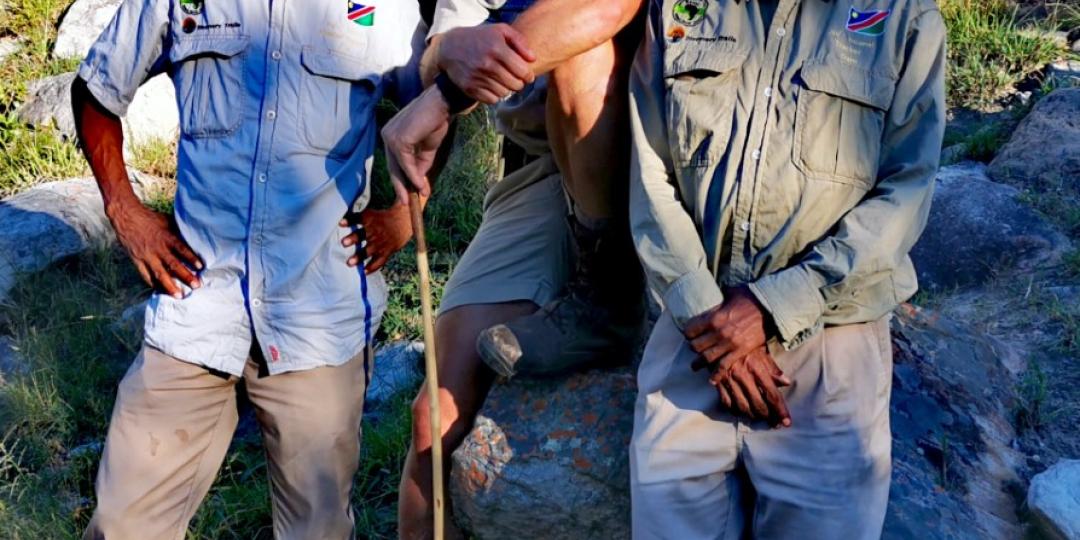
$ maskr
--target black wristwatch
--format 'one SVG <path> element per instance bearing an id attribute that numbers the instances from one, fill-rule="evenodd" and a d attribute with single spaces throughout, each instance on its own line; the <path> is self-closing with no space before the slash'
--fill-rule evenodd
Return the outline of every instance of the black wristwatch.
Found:
<path id="1" fill-rule="evenodd" d="M 435 79 L 435 83 L 449 106 L 449 110 L 452 115 L 457 115 L 469 109 L 478 103 L 476 100 L 466 94 L 461 88 L 457 86 L 445 72 L 440 72 Z"/>

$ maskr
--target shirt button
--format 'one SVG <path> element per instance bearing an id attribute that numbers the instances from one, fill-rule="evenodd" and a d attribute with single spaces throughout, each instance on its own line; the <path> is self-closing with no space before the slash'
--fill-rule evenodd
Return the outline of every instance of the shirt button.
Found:
<path id="1" fill-rule="evenodd" d="M 770 98 L 771 98 L 773 93 L 773 89 L 771 87 L 767 87 L 764 91 L 764 93 L 765 97 Z"/>
<path id="2" fill-rule="evenodd" d="M 779 37 L 783 37 L 786 36 L 786 29 L 784 28 L 780 28 L 776 32 Z"/>
<path id="3" fill-rule="evenodd" d="M 262 244 L 264 239 L 263 235 L 259 234 L 254 237 L 254 242 L 261 245 Z"/>
<path id="4" fill-rule="evenodd" d="M 253 307 L 259 308 L 262 304 L 262 302 L 260 299 L 256 298 L 257 299 L 253 299 L 251 303 Z"/>
<path id="5" fill-rule="evenodd" d="M 271 110 L 266 113 L 266 115 L 267 119 L 271 121 L 275 120 L 277 115 L 275 110 Z"/>
<path id="6" fill-rule="evenodd" d="M 265 174 L 260 174 L 258 177 L 258 181 L 262 183 L 265 183 L 267 180 L 267 175 Z"/>
<path id="7" fill-rule="evenodd" d="M 272 60 L 280 60 L 282 57 L 282 53 L 276 50 L 271 53 Z"/>
<path id="8" fill-rule="evenodd" d="M 746 232 L 750 230 L 751 228 L 751 223 L 748 221 L 744 221 L 741 225 L 740 227 L 742 231 Z"/>
<path id="9" fill-rule="evenodd" d="M 752 154 L 752 159 L 756 161 L 760 159 L 761 157 L 761 151 L 759 150 L 754 150 Z"/>

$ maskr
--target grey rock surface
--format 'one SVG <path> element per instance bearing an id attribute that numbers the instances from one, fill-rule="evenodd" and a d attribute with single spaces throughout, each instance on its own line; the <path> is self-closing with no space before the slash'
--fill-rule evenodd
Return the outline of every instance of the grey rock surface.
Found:
<path id="1" fill-rule="evenodd" d="M 1027 496 L 1027 505 L 1032 517 L 1032 521 L 1038 531 L 1051 540 L 1080 540 L 1080 460 L 1061 461 L 1033 478 Z"/>
<path id="2" fill-rule="evenodd" d="M 107 245 L 114 240 L 113 231 L 104 213 L 103 204 L 95 181 L 91 178 L 79 178 L 42 184 L 0 202 L 0 221 L 4 226 L 0 233 L 0 299 L 4 298 L 19 274 L 40 270 L 53 262 L 79 253 L 94 246 Z M 156 182 L 153 178 L 131 171 L 137 193 L 142 194 Z"/>
<path id="3" fill-rule="evenodd" d="M 379 349 L 375 355 L 374 370 L 371 376 L 371 381 L 366 393 L 366 408 L 378 409 L 403 392 L 415 389 L 423 380 L 423 364 L 424 346 L 423 342 L 399 342 L 387 345 Z"/>
<path id="4" fill-rule="evenodd" d="M 517 380 L 495 386 L 474 429 L 452 459 L 451 489 L 457 521 L 478 538 L 610 539 L 629 538 L 629 468 L 627 455 L 635 396 L 635 380 L 630 368 L 612 371 L 594 371 L 559 380 Z"/>
<path id="5" fill-rule="evenodd" d="M 1021 530 L 1013 499 L 1005 489 L 1020 480 L 1016 472 L 1024 458 L 1009 445 L 1016 435 L 1009 420 L 1014 386 L 1011 375 L 1000 359 L 1008 354 L 1003 343 L 930 311 L 904 304 L 895 313 L 893 323 L 894 373 L 890 412 L 893 437 L 893 479 L 884 534 L 884 539 L 1007 539 L 1019 537 Z"/>
<path id="6" fill-rule="evenodd" d="M 596 371 L 551 381 L 516 380 L 495 386 L 472 433 L 452 457 L 451 493 L 458 522 L 476 538 L 629 539 L 628 448 L 636 389 L 633 373 L 629 368 L 615 371 Z M 1016 538 L 1020 530 L 1014 502 L 1004 487 L 1018 481 L 1016 469 L 1023 458 L 1008 445 L 1015 435 L 1007 418 L 1013 385 L 1008 370 L 1001 364 L 1001 344 L 960 324 L 907 305 L 898 310 L 894 319 L 895 372 L 892 405 L 894 476 L 884 538 L 892 539 Z"/>
<path id="7" fill-rule="evenodd" d="M 1062 60 L 1049 65 L 1047 71 L 1047 76 L 1059 86 L 1068 87 L 1076 87 L 1080 86 L 1080 61 L 1074 60 Z"/>
<path id="8" fill-rule="evenodd" d="M 179 132 L 179 119 L 175 97 L 175 89 L 170 79 L 165 75 L 160 75 L 150 80 L 139 89 L 123 120 L 126 148 L 156 140 L 173 140 Z M 71 139 L 75 137 L 75 123 L 71 105 L 70 88 L 76 73 L 66 73 L 38 80 L 29 85 L 26 100 L 15 113 L 20 121 L 39 127 L 50 125 L 56 128 L 60 136 Z"/>
<path id="9" fill-rule="evenodd" d="M 1045 265 L 1059 257 L 1069 246 L 1068 240 L 1038 214 L 1018 199 L 1020 192 L 1014 187 L 989 180 L 984 164 L 966 162 L 954 166 L 942 167 L 938 174 L 934 199 L 928 224 L 912 253 L 921 286 L 926 289 L 949 289 L 983 283 L 997 271 L 1016 268 L 1029 269 Z"/>
<path id="10" fill-rule="evenodd" d="M 58 58 L 85 57 L 89 49 L 112 19 L 123 0 L 78 0 L 73 3 L 64 16 L 60 25 L 56 42 L 53 51 L 53 55 Z"/>
<path id="11" fill-rule="evenodd" d="M 989 175 L 993 180 L 1021 187 L 1031 187 L 1041 189 L 1062 189 L 1080 194 L 1080 88 L 1057 90 L 1041 100 L 1015 130 L 1010 140 L 1001 150 L 989 167 Z"/>
<path id="12" fill-rule="evenodd" d="M 16 52 L 20 46 L 20 41 L 16 38 L 0 38 L 0 61 L 3 61 L 7 57 Z"/>

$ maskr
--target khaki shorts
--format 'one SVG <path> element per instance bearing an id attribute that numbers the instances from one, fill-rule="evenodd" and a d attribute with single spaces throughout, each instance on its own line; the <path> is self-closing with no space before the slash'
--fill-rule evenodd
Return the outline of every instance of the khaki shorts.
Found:
<path id="1" fill-rule="evenodd" d="M 440 314 L 465 305 L 529 301 L 541 306 L 557 297 L 565 286 L 573 265 L 572 243 L 567 218 L 569 211 L 562 180 L 552 157 L 546 154 L 501 180 L 491 189 L 485 200 L 483 220 L 479 230 L 454 271 L 445 289 L 440 308 Z"/>

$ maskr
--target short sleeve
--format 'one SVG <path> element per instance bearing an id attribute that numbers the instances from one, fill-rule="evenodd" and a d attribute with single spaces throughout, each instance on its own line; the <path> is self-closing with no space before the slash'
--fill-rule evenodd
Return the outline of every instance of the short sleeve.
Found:
<path id="1" fill-rule="evenodd" d="M 101 104 L 116 116 L 124 116 L 139 87 L 153 75 L 164 71 L 167 63 L 165 54 L 170 22 L 169 11 L 171 2 L 167 0 L 125 0 L 110 23 L 92 47 L 78 71 L 78 76 L 85 80 L 90 91 Z"/>
<path id="2" fill-rule="evenodd" d="M 404 20 L 403 29 L 412 29 L 411 33 L 407 30 L 401 34 L 409 40 L 403 39 L 400 46 L 403 50 L 400 60 L 392 75 L 393 83 L 390 96 L 399 106 L 403 106 L 418 96 L 424 90 L 420 72 L 420 63 L 426 46 L 427 26 L 422 19 L 417 7 L 411 3 L 405 3 L 410 5 L 402 15 Z"/>

